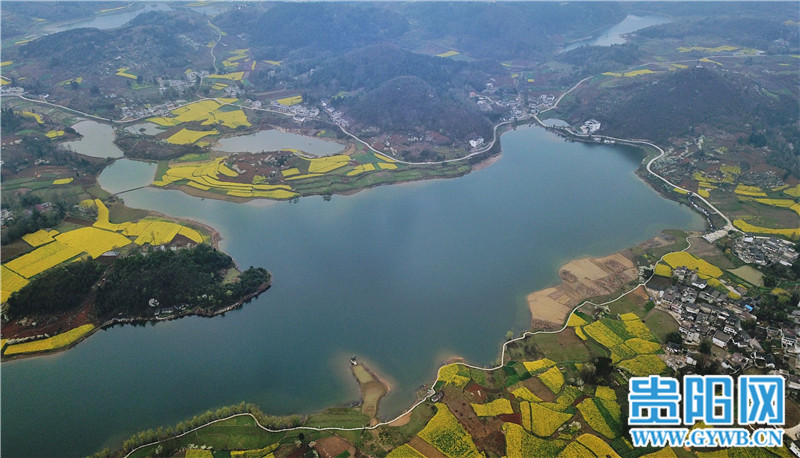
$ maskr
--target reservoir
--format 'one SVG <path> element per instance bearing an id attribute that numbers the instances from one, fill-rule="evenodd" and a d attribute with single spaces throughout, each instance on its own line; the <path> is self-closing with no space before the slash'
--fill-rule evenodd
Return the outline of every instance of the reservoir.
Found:
<path id="1" fill-rule="evenodd" d="M 591 38 L 572 43 L 564 48 L 562 52 L 577 48 L 583 46 L 609 46 L 626 43 L 626 39 L 622 36 L 651 26 L 672 22 L 671 19 L 665 16 L 650 15 L 642 16 L 628 15 L 623 21 L 609 28 L 604 30 Z"/>
<path id="2" fill-rule="evenodd" d="M 121 194 L 127 205 L 208 223 L 222 234 L 221 247 L 243 268 L 262 265 L 273 273 L 273 287 L 245 307 L 214 318 L 187 318 L 155 325 L 118 327 L 99 332 L 67 352 L 2 364 L 2 451 L 10 456 L 74 456 L 90 454 L 106 446 L 115 448 L 133 432 L 172 424 L 213 408 L 245 401 L 255 403 L 271 414 L 307 413 L 357 400 L 360 396 L 348 368 L 351 354 L 366 361 L 394 386 L 381 404 L 380 417 L 393 417 L 412 403 L 416 387 L 433 382 L 438 365 L 455 354 L 476 365 L 490 365 L 497 359 L 506 332 L 527 329 L 531 318 L 525 302 L 527 293 L 558 283 L 558 268 L 572 258 L 613 253 L 652 237 L 665 228 L 702 229 L 704 220 L 685 206 L 663 199 L 633 173 L 642 158 L 636 150 L 622 146 L 568 142 L 539 127 L 522 127 L 502 135 L 503 156 L 493 165 L 460 178 L 378 187 L 347 196 L 334 195 L 328 203 L 320 197 L 301 198 L 298 203 L 262 201 L 241 204 L 191 197 L 179 191 L 145 188 Z M 100 176 L 101 184 L 114 174 L 152 177 L 152 169 L 119 160 Z"/>

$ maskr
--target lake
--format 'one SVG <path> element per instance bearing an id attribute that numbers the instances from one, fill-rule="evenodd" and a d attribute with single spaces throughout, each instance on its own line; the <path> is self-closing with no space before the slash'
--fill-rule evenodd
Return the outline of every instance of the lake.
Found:
<path id="1" fill-rule="evenodd" d="M 63 146 L 75 152 L 89 156 L 104 158 L 115 158 L 122 157 L 124 153 L 114 143 L 115 135 L 113 129 L 109 124 L 101 123 L 91 120 L 85 120 L 77 123 L 72 126 L 83 138 L 76 140 L 63 143 Z"/>
<path id="2" fill-rule="evenodd" d="M 128 205 L 201 221 L 216 228 L 224 236 L 220 246 L 242 267 L 263 266 L 273 273 L 273 287 L 241 309 L 211 319 L 194 317 L 153 325 L 102 330 L 66 353 L 2 363 L 3 454 L 49 456 L 88 455 L 106 446 L 114 448 L 135 431 L 173 424 L 209 409 L 245 401 L 255 403 L 271 414 L 307 413 L 357 400 L 360 395 L 348 367 L 351 354 L 369 363 L 394 386 L 381 405 L 380 416 L 393 417 L 412 403 L 416 386 L 433 382 L 439 364 L 456 354 L 474 364 L 488 365 L 497 359 L 506 331 L 517 333 L 528 327 L 531 318 L 524 299 L 528 293 L 558 283 L 558 268 L 574 257 L 609 254 L 650 238 L 666 228 L 703 229 L 703 219 L 688 208 L 662 198 L 633 173 L 642 156 L 630 147 L 569 142 L 539 127 L 523 127 L 502 135 L 503 155 L 495 164 L 460 178 L 379 187 L 325 201 L 320 197 L 302 198 L 298 203 L 259 201 L 242 204 L 192 197 L 178 191 L 146 188 L 121 194 Z M 114 174 L 146 176 L 151 171 L 120 159 L 101 174 L 101 183 Z"/>
<path id="3" fill-rule="evenodd" d="M 652 15 L 642 16 L 628 15 L 623 21 L 611 27 L 588 39 L 575 42 L 570 44 L 563 49 L 562 52 L 567 51 L 583 46 L 608 46 L 626 43 L 624 35 L 652 26 L 672 22 L 668 17 Z"/>
<path id="4" fill-rule="evenodd" d="M 166 11 L 185 8 L 206 15 L 213 16 L 222 13 L 231 7 L 225 2 L 221 2 L 209 3 L 203 6 L 197 5 L 192 6 L 176 4 L 174 6 L 162 1 L 154 1 L 143 6 L 129 7 L 122 10 L 114 11 L 98 14 L 94 17 L 85 18 L 70 22 L 57 23 L 45 25 L 42 29 L 43 35 L 61 32 L 78 28 L 95 28 L 103 30 L 121 27 L 133 19 L 140 14 L 151 11 Z"/>
<path id="5" fill-rule="evenodd" d="M 274 151 L 284 149 L 297 149 L 314 156 L 326 156 L 335 154 L 344 150 L 344 145 L 335 142 L 273 129 L 259 131 L 253 134 L 222 138 L 211 148 L 218 151 L 233 153 L 238 152 L 249 152 L 256 153 L 264 151 Z"/>

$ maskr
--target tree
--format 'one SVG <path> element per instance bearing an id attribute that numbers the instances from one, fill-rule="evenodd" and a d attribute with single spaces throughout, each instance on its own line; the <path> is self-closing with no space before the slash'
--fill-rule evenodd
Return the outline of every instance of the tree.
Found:
<path id="1" fill-rule="evenodd" d="M 669 333 L 668 333 L 666 337 L 666 341 L 669 342 L 675 343 L 679 345 L 683 344 L 683 339 L 681 334 L 677 331 L 673 331 Z"/>
<path id="2" fill-rule="evenodd" d="M 703 339 L 700 343 L 699 348 L 700 353 L 707 355 L 711 354 L 711 341 L 707 338 Z"/>

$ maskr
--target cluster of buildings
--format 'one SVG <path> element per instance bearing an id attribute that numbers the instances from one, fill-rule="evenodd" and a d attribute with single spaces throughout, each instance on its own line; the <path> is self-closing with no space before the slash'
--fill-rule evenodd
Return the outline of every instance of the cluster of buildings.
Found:
<path id="1" fill-rule="evenodd" d="M 282 104 L 277 101 L 273 101 L 269 104 L 271 110 L 280 112 L 288 115 L 292 115 L 294 122 L 302 123 L 309 119 L 316 119 L 319 115 L 319 109 L 315 107 L 310 107 L 298 104 L 288 106 Z M 341 118 L 341 113 L 337 111 L 340 120 L 346 123 L 346 121 Z M 338 125 L 340 121 L 334 120 Z"/>
<path id="2" fill-rule="evenodd" d="M 164 103 L 156 105 L 149 105 L 132 107 L 125 105 L 120 106 L 123 115 L 123 119 L 133 118 L 136 119 L 154 116 L 162 116 L 167 115 L 174 109 L 189 102 L 185 100 L 177 100 L 175 101 L 168 101 Z M 123 98 L 121 102 L 126 102 Z"/>
<path id="3" fill-rule="evenodd" d="M 583 134 L 591 134 L 599 130 L 601 126 L 600 122 L 594 119 L 591 119 L 584 122 L 579 128 L 580 132 Z"/>
<path id="4" fill-rule="evenodd" d="M 692 270 L 681 266 L 673 271 L 674 284 L 655 294 L 655 301 L 661 307 L 669 310 L 676 319 L 685 345 L 697 345 L 706 340 L 728 354 L 721 361 L 721 366 L 733 375 L 749 367 L 755 366 L 775 370 L 777 360 L 800 371 L 800 343 L 797 338 L 800 327 L 800 303 L 792 316 L 795 322 L 782 326 L 757 326 L 748 333 L 742 326 L 743 322 L 756 319 L 752 312 L 762 305 L 760 299 L 745 297 L 735 299 L 726 294 L 711 287 Z M 669 343 L 666 350 L 673 355 L 668 361 L 674 368 L 697 363 L 696 357 L 685 353 L 681 345 Z M 736 292 L 744 296 L 747 291 L 737 286 Z M 800 389 L 800 382 L 794 389 Z"/>
<path id="5" fill-rule="evenodd" d="M 340 126 L 345 127 L 349 126 L 349 121 L 344 118 L 344 113 L 336 109 L 325 101 L 322 101 L 321 104 L 323 108 L 330 117 L 335 124 Z"/>
<path id="6" fill-rule="evenodd" d="M 787 267 L 791 267 L 800 255 L 795 249 L 795 244 L 787 240 L 780 239 L 773 237 L 763 237 L 748 235 L 744 235 L 735 239 L 732 252 L 741 260 L 749 264 L 766 265 L 779 264 Z"/>

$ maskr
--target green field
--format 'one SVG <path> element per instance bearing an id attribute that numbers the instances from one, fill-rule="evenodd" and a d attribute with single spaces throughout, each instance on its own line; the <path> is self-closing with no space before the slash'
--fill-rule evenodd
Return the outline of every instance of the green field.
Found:
<path id="1" fill-rule="evenodd" d="M 568 328 L 563 331 L 556 334 L 538 334 L 532 338 L 541 351 L 546 355 L 546 357 L 555 361 L 564 361 L 583 362 L 588 361 L 591 357 L 590 351 L 576 335 L 572 328 Z"/>
<path id="2" fill-rule="evenodd" d="M 269 433 L 256 426 L 253 418 L 246 416 L 239 416 L 230 419 L 221 421 L 187 434 L 179 438 L 169 439 L 163 443 L 164 450 L 174 450 L 185 447 L 190 444 L 211 446 L 216 450 L 237 450 L 262 448 L 278 441 L 286 435 L 282 433 Z M 130 456 L 133 458 L 142 458 L 153 455 L 156 446 L 150 446 L 140 449 Z"/>
<path id="3" fill-rule="evenodd" d="M 655 336 L 662 344 L 666 342 L 666 335 L 674 331 L 678 331 L 678 325 L 674 318 L 668 313 L 661 310 L 655 309 L 650 312 L 644 323 L 648 326 Z"/>

